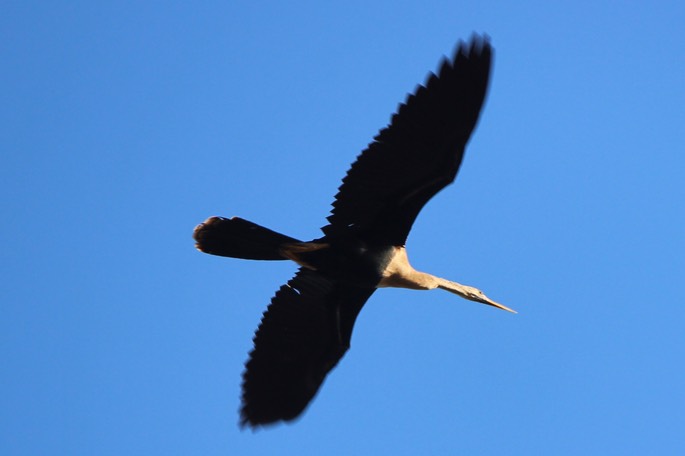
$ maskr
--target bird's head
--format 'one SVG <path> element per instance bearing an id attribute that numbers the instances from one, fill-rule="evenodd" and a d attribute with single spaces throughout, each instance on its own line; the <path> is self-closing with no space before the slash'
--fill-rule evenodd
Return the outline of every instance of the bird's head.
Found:
<path id="1" fill-rule="evenodd" d="M 518 313 L 516 311 L 496 302 L 485 295 L 481 290 L 474 287 L 462 284 L 437 277 L 435 279 L 439 288 L 449 291 L 469 300 L 485 304 L 504 310 L 514 313 Z"/>
<path id="2" fill-rule="evenodd" d="M 477 302 L 485 304 L 504 310 L 514 313 L 518 313 L 516 311 L 501 304 L 496 302 L 485 295 L 481 290 L 474 287 L 463 285 L 462 288 L 462 293 L 459 293 L 465 298 Z"/>

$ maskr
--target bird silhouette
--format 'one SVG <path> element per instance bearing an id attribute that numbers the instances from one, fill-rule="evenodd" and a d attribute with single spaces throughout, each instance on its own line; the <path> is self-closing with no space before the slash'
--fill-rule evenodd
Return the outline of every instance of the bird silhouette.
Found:
<path id="1" fill-rule="evenodd" d="M 432 74 L 399 107 L 397 112 L 351 166 L 338 191 L 322 237 L 306 242 L 281 234 L 241 218 L 211 217 L 194 229 L 197 250 L 214 255 L 255 260 L 294 260 L 300 267 L 295 276 L 278 290 L 264 314 L 254 338 L 254 347 L 249 356 L 243 376 L 240 421 L 242 426 L 256 427 L 297 418 L 312 400 L 327 375 L 348 350 L 354 323 L 362 307 L 378 287 L 396 287 L 423 290 L 440 288 L 470 300 L 514 312 L 508 308 L 490 299 L 481 290 L 415 270 L 409 263 L 405 247 L 407 236 L 420 210 L 435 194 L 454 180 L 461 164 L 467 142 L 478 120 L 488 86 L 493 51 L 487 36 L 474 35 L 469 43 L 459 42 L 451 59 L 443 58 L 436 74 Z"/>

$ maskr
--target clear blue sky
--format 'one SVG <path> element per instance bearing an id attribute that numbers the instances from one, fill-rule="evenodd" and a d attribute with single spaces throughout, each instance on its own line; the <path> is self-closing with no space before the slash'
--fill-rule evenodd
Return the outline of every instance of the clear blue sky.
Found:
<path id="1" fill-rule="evenodd" d="M 685 7 L 682 1 L 639 2 L 455 1 L 351 2 L 3 2 L 0 26 L 0 186 L 2 257 L 0 264 L 0 453 L 4 455 L 224 455 L 477 454 L 482 455 L 685 454 L 685 303 L 682 286 L 685 275 Z M 448 293 L 383 290 L 374 295 L 360 315 L 350 350 L 301 420 L 255 433 L 237 429 L 240 376 L 255 328 L 274 291 L 295 272 L 293 264 L 248 262 L 207 256 L 193 250 L 192 228 L 210 215 L 241 216 L 299 238 L 316 238 L 347 166 L 387 121 L 397 105 L 457 43 L 475 31 L 488 33 L 496 50 L 492 88 L 457 181 L 427 205 L 407 243 L 415 267 L 482 288 L 489 296 L 520 311 L 515 316 L 462 300 Z"/>

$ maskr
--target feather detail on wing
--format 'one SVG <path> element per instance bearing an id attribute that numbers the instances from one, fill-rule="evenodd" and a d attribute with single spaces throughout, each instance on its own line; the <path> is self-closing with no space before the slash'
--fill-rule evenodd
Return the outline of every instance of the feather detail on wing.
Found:
<path id="1" fill-rule="evenodd" d="M 469 44 L 460 42 L 451 61 L 444 58 L 437 73 L 429 76 L 424 86 L 418 86 L 414 94 L 409 96 L 392 117 L 390 125 L 382 130 L 352 165 L 336 195 L 328 225 L 321 229 L 327 235 L 335 235 L 351 227 L 396 245 L 403 245 L 417 215 L 426 202 L 439 191 L 454 180 L 462 160 L 465 147 L 477 122 L 487 89 L 492 56 L 492 50 L 487 38 L 474 36 Z"/>
<path id="2" fill-rule="evenodd" d="M 342 357 L 349 347 L 353 325 L 360 310 L 375 289 L 354 287 L 334 282 L 323 277 L 315 271 L 300 269 L 296 276 L 278 290 L 264 314 L 254 339 L 254 346 L 244 372 L 241 417 L 241 425 L 254 427 L 283 420 L 288 421 L 300 415 L 318 391 L 326 376 Z"/>

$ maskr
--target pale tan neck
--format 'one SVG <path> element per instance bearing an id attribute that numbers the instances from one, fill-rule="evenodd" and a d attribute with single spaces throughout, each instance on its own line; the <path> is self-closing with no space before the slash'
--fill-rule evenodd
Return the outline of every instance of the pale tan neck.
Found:
<path id="1" fill-rule="evenodd" d="M 414 269 L 409 263 L 405 247 L 395 247 L 395 253 L 385 270 L 377 287 L 385 287 L 404 288 L 420 290 L 428 290 L 438 288 L 443 280 L 430 274 L 428 274 Z"/>
<path id="2" fill-rule="evenodd" d="M 403 288 L 419 290 L 429 290 L 440 288 L 470 299 L 467 292 L 470 287 L 429 274 L 414 269 L 409 263 L 407 253 L 405 247 L 396 247 L 395 253 L 384 272 L 382 278 L 377 287 L 386 287 Z"/>
<path id="3" fill-rule="evenodd" d="M 387 287 L 404 288 L 420 290 L 429 290 L 437 288 L 443 289 L 469 300 L 489 305 L 511 312 L 516 313 L 515 311 L 490 299 L 479 289 L 448 280 L 415 270 L 409 263 L 406 252 L 405 247 L 395 247 L 395 251 L 393 256 L 383 272 L 382 277 L 377 287 Z"/>
<path id="4" fill-rule="evenodd" d="M 470 299 L 468 294 L 468 290 L 472 288 L 443 278 L 435 277 L 438 283 L 437 287 L 444 290 L 449 291 L 465 298 Z"/>

